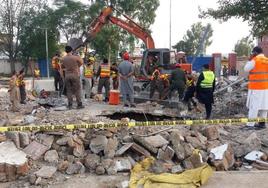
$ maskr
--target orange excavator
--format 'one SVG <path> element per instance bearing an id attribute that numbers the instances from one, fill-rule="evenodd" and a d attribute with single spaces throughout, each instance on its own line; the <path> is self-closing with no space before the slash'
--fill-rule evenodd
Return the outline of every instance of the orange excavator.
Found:
<path id="1" fill-rule="evenodd" d="M 135 91 L 139 93 L 142 91 L 148 90 L 148 82 L 151 74 L 152 74 L 156 67 L 162 67 L 161 72 L 163 74 L 169 74 L 175 68 L 176 60 L 176 55 L 175 51 L 171 51 L 167 48 L 155 48 L 154 40 L 148 32 L 143 28 L 126 15 L 122 13 L 111 5 L 102 10 L 100 14 L 89 26 L 86 32 L 84 32 L 80 38 L 71 38 L 68 44 L 75 50 L 85 45 L 93 40 L 94 38 L 102 28 L 106 24 L 110 23 L 114 24 L 123 29 L 134 35 L 145 43 L 146 49 L 143 53 L 143 55 L 140 67 L 140 75 L 136 77 L 136 78 L 139 83 L 138 85 L 136 81 L 136 87 L 134 86 Z M 112 14 L 114 10 L 118 11 L 125 19 L 124 20 L 113 16 Z"/>
<path id="2" fill-rule="evenodd" d="M 94 39 L 94 38 L 104 25 L 110 23 L 114 24 L 123 29 L 134 35 L 140 39 L 144 42 L 147 49 L 143 53 L 141 65 L 141 76 L 138 78 L 141 80 L 147 80 L 153 71 L 154 67 L 161 66 L 163 67 L 163 73 L 169 73 L 171 69 L 174 69 L 176 62 L 176 56 L 175 51 L 171 51 L 166 48 L 155 48 L 154 40 L 148 32 L 143 28 L 126 15 L 122 13 L 111 5 L 102 10 L 100 14 L 89 26 L 86 32 L 84 32 L 80 38 L 71 38 L 68 44 L 75 50 L 85 45 Z M 125 20 L 112 16 L 114 10 L 118 11 L 125 19 Z"/>

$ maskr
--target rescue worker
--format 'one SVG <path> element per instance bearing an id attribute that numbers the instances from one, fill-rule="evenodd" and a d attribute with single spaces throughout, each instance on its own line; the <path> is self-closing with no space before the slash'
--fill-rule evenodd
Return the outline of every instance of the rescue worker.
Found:
<path id="1" fill-rule="evenodd" d="M 119 76 L 120 80 L 120 92 L 123 96 L 123 99 L 124 107 L 136 107 L 136 105 L 134 103 L 134 93 L 133 82 L 134 68 L 131 62 L 129 61 L 130 59 L 128 52 L 124 52 L 123 56 L 123 62 L 120 63 L 118 67 Z M 128 99 L 129 97 L 129 101 Z"/>
<path id="2" fill-rule="evenodd" d="M 107 102 L 109 101 L 110 82 L 110 75 L 111 71 L 110 70 L 110 66 L 107 58 L 104 58 L 102 63 L 99 68 L 97 73 L 97 77 L 99 77 L 98 90 L 98 94 L 102 94 L 102 89 L 104 86 L 105 90 L 105 97 L 104 101 Z"/>
<path id="3" fill-rule="evenodd" d="M 180 68 L 180 64 L 175 64 L 176 68 L 171 72 L 170 85 L 169 98 L 171 98 L 174 90 L 177 90 L 179 95 L 179 99 L 181 100 L 183 99 L 184 89 L 185 91 L 186 79 L 185 72 Z"/>
<path id="4" fill-rule="evenodd" d="M 161 74 L 160 78 L 162 79 L 163 85 L 164 88 L 162 92 L 163 94 L 161 100 L 167 99 L 166 98 L 169 93 L 170 83 L 168 74 Z"/>
<path id="5" fill-rule="evenodd" d="M 10 95 L 11 109 L 11 111 L 15 112 L 19 110 L 20 93 L 19 88 L 18 76 L 16 71 L 14 71 L 11 78 L 9 82 L 9 89 L 8 91 Z"/>
<path id="6" fill-rule="evenodd" d="M 161 74 L 159 69 L 157 69 L 159 68 L 155 69 L 151 77 L 150 78 L 151 82 L 150 80 L 150 99 L 152 99 L 156 90 L 158 91 L 159 95 L 159 97 L 160 101 L 163 97 L 164 86 L 163 81 L 161 77 Z"/>
<path id="7" fill-rule="evenodd" d="M 94 70 L 93 65 L 94 67 L 95 58 L 93 57 L 89 57 L 88 61 L 84 66 L 84 74 L 85 90 L 85 98 L 90 98 L 91 94 L 92 86 L 92 79 L 94 75 Z"/>
<path id="8" fill-rule="evenodd" d="M 224 65 L 223 68 L 222 72 L 223 70 L 223 77 L 227 78 L 228 74 L 228 69 L 226 65 Z"/>
<path id="9" fill-rule="evenodd" d="M 112 82 L 113 88 L 114 90 L 118 90 L 119 85 L 118 72 L 118 67 L 116 63 L 113 63 L 111 67 L 111 75 L 113 83 Z"/>
<path id="10" fill-rule="evenodd" d="M 199 75 L 196 86 L 196 96 L 199 102 L 205 105 L 206 113 L 206 119 L 210 119 L 211 115 L 212 107 L 213 102 L 214 104 L 214 100 L 213 93 L 215 89 L 215 76 L 213 72 L 209 70 L 209 66 L 210 65 L 206 64 L 204 65 L 203 66 L 203 72 Z"/>
<path id="11" fill-rule="evenodd" d="M 247 104 L 246 104 L 249 109 L 248 116 L 248 118 L 267 118 L 268 106 L 268 58 L 264 56 L 262 48 L 258 47 L 254 47 L 252 51 L 252 54 L 245 66 L 244 70 L 249 73 L 248 91 Z M 249 122 L 251 123 L 247 123 L 246 129 L 261 129 L 265 128 L 265 122 L 261 122 L 257 124 L 253 123 L 255 122 Z"/>
<path id="12" fill-rule="evenodd" d="M 36 79 L 40 79 L 40 69 L 36 66 L 34 70 L 34 76 Z"/>
<path id="13" fill-rule="evenodd" d="M 194 100 L 193 98 L 195 94 L 196 89 L 195 86 L 195 80 L 193 75 L 189 74 L 187 74 L 186 79 L 187 77 L 186 85 L 187 87 L 183 100 L 186 104 L 187 102 L 188 110 L 191 111 L 192 109 L 192 104 L 197 110 L 197 104 Z"/>
<path id="14" fill-rule="evenodd" d="M 71 109 L 72 109 L 73 101 L 73 95 L 75 95 L 77 104 L 77 109 L 79 109 L 84 108 L 84 107 L 81 100 L 81 93 L 80 74 L 80 69 L 79 69 L 83 64 L 83 60 L 78 56 L 72 55 L 72 47 L 66 45 L 65 50 L 67 54 L 62 60 L 62 68 L 64 69 L 65 75 L 65 84 L 67 93 L 68 103 L 68 108 Z"/>
<path id="15" fill-rule="evenodd" d="M 24 74 L 24 68 L 19 72 L 18 79 L 18 83 L 17 83 L 19 87 L 20 93 L 20 103 L 22 104 L 26 104 L 25 99 L 26 101 L 26 91 L 25 87 Z"/>
<path id="16" fill-rule="evenodd" d="M 63 80 L 60 73 L 61 72 L 60 68 L 61 70 L 60 60 L 61 62 L 60 53 L 59 55 L 58 51 L 52 59 L 52 65 L 53 71 L 54 81 L 55 91 L 62 91 L 63 89 Z"/>

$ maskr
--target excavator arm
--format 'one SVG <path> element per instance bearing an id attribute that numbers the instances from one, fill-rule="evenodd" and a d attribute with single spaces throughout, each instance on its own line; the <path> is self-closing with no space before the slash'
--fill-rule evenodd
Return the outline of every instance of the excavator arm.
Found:
<path id="1" fill-rule="evenodd" d="M 145 44 L 147 49 L 150 49 L 155 48 L 154 41 L 149 33 L 148 33 L 141 27 L 131 20 L 129 20 L 129 22 L 124 21 L 124 20 L 114 17 L 110 16 L 109 19 L 110 22 L 122 28 L 130 33 L 134 35 L 138 38 L 142 40 Z"/>
<path id="2" fill-rule="evenodd" d="M 143 28 L 140 26 L 127 16 L 123 14 L 127 21 L 111 16 L 112 13 L 114 8 L 111 6 L 104 8 L 98 17 L 89 25 L 88 30 L 88 31 L 83 33 L 81 37 L 79 39 L 75 38 L 71 38 L 67 45 L 69 45 L 75 50 L 76 50 L 87 43 L 88 43 L 96 36 L 98 32 L 100 32 L 103 26 L 110 22 L 110 23 L 114 24 L 123 29 L 134 35 L 143 41 L 148 49 L 155 48 L 154 43 L 154 41 L 150 34 Z"/>

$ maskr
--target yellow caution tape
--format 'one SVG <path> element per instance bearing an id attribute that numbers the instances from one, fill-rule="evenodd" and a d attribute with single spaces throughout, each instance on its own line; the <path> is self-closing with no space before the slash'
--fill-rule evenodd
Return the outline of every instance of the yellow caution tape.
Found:
<path id="1" fill-rule="evenodd" d="M 222 124 L 238 124 L 250 122 L 268 122 L 268 118 L 256 118 L 252 119 L 244 118 L 240 118 L 236 119 L 226 119 L 198 120 L 188 120 L 166 121 L 153 121 L 139 122 L 117 123 L 102 123 L 82 124 L 78 124 L 56 125 L 43 125 L 21 126 L 12 126 L 0 127 L 0 132 L 13 131 L 42 131 L 63 130 L 86 129 L 94 129 L 115 128 L 126 127 L 149 126 L 171 126 L 184 125 L 188 126 L 197 125 L 208 125 L 215 124 L 213 125 Z"/>

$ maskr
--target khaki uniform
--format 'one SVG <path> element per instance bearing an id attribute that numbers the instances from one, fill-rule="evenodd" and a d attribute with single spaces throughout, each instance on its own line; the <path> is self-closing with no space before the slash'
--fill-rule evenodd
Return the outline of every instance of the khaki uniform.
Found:
<path id="1" fill-rule="evenodd" d="M 75 95 L 77 104 L 79 106 L 77 107 L 82 106 L 81 95 L 81 91 L 80 74 L 79 67 L 82 66 L 83 62 L 81 58 L 77 56 L 71 55 L 66 55 L 62 60 L 62 67 L 65 71 L 65 84 L 67 93 L 68 103 L 68 107 L 72 107 L 73 101 L 73 95 Z"/>
<path id="2" fill-rule="evenodd" d="M 19 88 L 18 86 L 19 82 L 18 84 L 18 79 L 16 75 L 13 75 L 10 80 L 9 85 L 9 89 L 11 105 L 11 111 L 17 111 L 19 110 L 20 94 Z"/>

